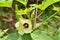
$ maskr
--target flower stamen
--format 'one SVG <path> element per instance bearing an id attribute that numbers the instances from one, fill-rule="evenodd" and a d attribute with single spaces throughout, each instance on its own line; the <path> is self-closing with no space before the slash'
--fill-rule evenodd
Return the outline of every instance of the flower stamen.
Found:
<path id="1" fill-rule="evenodd" d="M 28 28 L 29 26 L 29 24 L 27 23 L 25 23 L 23 24 L 24 28 Z"/>

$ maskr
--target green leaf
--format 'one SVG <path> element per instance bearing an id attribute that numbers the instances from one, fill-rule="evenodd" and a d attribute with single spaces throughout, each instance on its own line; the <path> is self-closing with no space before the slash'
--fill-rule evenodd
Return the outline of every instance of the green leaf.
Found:
<path id="1" fill-rule="evenodd" d="M 12 5 L 12 1 L 14 0 L 0 0 L 0 7 L 11 7 Z"/>
<path id="2" fill-rule="evenodd" d="M 35 40 L 53 40 L 53 39 L 50 35 L 43 31 L 37 30 L 32 33 L 31 34 L 32 39 Z"/>
<path id="3" fill-rule="evenodd" d="M 10 34 L 3 38 L 2 40 L 18 40 L 19 37 L 21 40 L 21 35 L 17 34 L 19 33 L 13 33 L 11 34 Z"/>
<path id="4" fill-rule="evenodd" d="M 16 7 L 17 11 L 16 9 L 16 15 L 21 15 L 29 13 L 34 9 L 36 8 L 33 7 L 29 7 L 31 8 L 27 8 L 24 10 L 20 9 L 19 11 Z"/>
<path id="5" fill-rule="evenodd" d="M 3 36 L 4 32 L 1 32 L 0 30 L 0 37 Z"/>
<path id="6" fill-rule="evenodd" d="M 16 0 L 18 1 L 26 6 L 28 1 L 29 0 Z"/>
<path id="7" fill-rule="evenodd" d="M 33 7 L 27 8 L 24 10 L 20 9 L 19 11 L 17 7 L 16 8 L 16 12 L 15 10 L 16 14 L 16 17 L 19 21 L 20 16 L 21 18 L 23 14 L 27 14 L 25 15 L 29 16 L 32 10 L 36 8 Z"/>
<path id="8" fill-rule="evenodd" d="M 1 37 L 0 40 L 2 40 Z"/>
<path id="9" fill-rule="evenodd" d="M 0 37 L 4 35 L 4 33 L 8 31 L 8 29 L 1 31 L 0 29 Z"/>
<path id="10" fill-rule="evenodd" d="M 59 27 L 58 32 L 55 39 L 58 40 L 60 40 L 60 29 Z"/>
<path id="11" fill-rule="evenodd" d="M 45 10 L 46 8 L 54 3 L 59 2 L 60 0 L 52 0 L 54 1 L 50 0 L 45 0 L 41 3 L 43 4 L 41 4 L 37 7 L 42 10 Z"/>
<path id="12" fill-rule="evenodd" d="M 25 12 L 28 10 L 24 10 L 20 9 L 22 10 L 17 10 L 16 12 L 17 14 L 16 15 L 28 14 Z"/>
<path id="13" fill-rule="evenodd" d="M 1 39 L 3 40 L 32 40 L 31 35 L 29 34 L 25 34 L 22 36 L 16 32 L 17 33 L 12 33 L 6 36 L 3 36 L 5 37 Z"/>
<path id="14" fill-rule="evenodd" d="M 31 35 L 29 34 L 25 34 L 22 36 L 22 40 L 32 40 Z"/>
<path id="15" fill-rule="evenodd" d="M 54 5 L 53 10 L 60 12 L 58 11 L 60 11 L 60 7 L 55 7 Z"/>

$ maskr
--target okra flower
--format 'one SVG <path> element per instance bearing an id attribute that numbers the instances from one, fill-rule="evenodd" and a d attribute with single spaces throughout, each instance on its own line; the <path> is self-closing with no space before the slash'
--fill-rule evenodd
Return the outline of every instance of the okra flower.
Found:
<path id="1" fill-rule="evenodd" d="M 31 33 L 32 31 L 32 27 L 31 20 L 22 18 L 20 18 L 20 19 L 15 25 L 16 29 L 17 29 L 19 34 L 23 35 L 25 33 Z"/>

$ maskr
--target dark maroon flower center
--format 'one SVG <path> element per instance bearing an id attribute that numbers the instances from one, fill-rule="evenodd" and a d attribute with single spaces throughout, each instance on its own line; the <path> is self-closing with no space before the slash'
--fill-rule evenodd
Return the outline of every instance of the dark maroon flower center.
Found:
<path id="1" fill-rule="evenodd" d="M 25 23 L 23 24 L 24 28 L 28 28 L 29 26 L 29 24 L 27 23 Z"/>

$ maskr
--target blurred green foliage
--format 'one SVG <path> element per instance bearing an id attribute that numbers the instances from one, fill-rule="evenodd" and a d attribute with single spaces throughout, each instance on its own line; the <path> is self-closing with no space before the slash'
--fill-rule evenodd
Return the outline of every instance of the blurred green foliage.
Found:
<path id="1" fill-rule="evenodd" d="M 0 40 L 60 40 L 60 0 L 44 0 L 40 1 L 40 0 L 38 1 L 42 3 L 38 3 L 38 5 L 33 3 L 34 4 L 28 4 L 31 2 L 28 0 L 0 0 Z M 21 28 L 20 24 L 21 24 L 24 25 L 21 23 L 25 23 L 27 19 L 28 20 L 32 21 L 31 22 L 31 25 L 29 25 L 29 22 L 27 23 L 29 27 L 30 26 L 32 25 L 32 27 L 33 31 L 30 33 L 26 33 L 26 31 L 22 31 L 27 34 L 20 35 L 22 34 L 18 33 L 21 29 Z M 36 27 L 34 27 L 34 20 L 35 12 L 35 8 L 38 8 L 38 14 L 37 19 L 38 17 L 37 21 L 39 22 L 36 23 Z M 22 20 L 24 19 L 19 20 L 21 19 L 19 18 L 23 18 L 26 19 L 25 21 L 20 23 L 19 25 L 18 23 L 17 25 L 20 29 L 17 30 L 15 26 L 17 22 L 21 21 Z M 33 29 L 36 28 L 38 29 Z M 23 6 L 23 10 L 22 8 Z M 26 26 L 25 24 L 24 26 Z M 24 29 L 26 29 L 25 27 Z M 32 3 L 32 0 L 31 1 Z M 27 6 L 28 5 L 30 6 Z"/>

